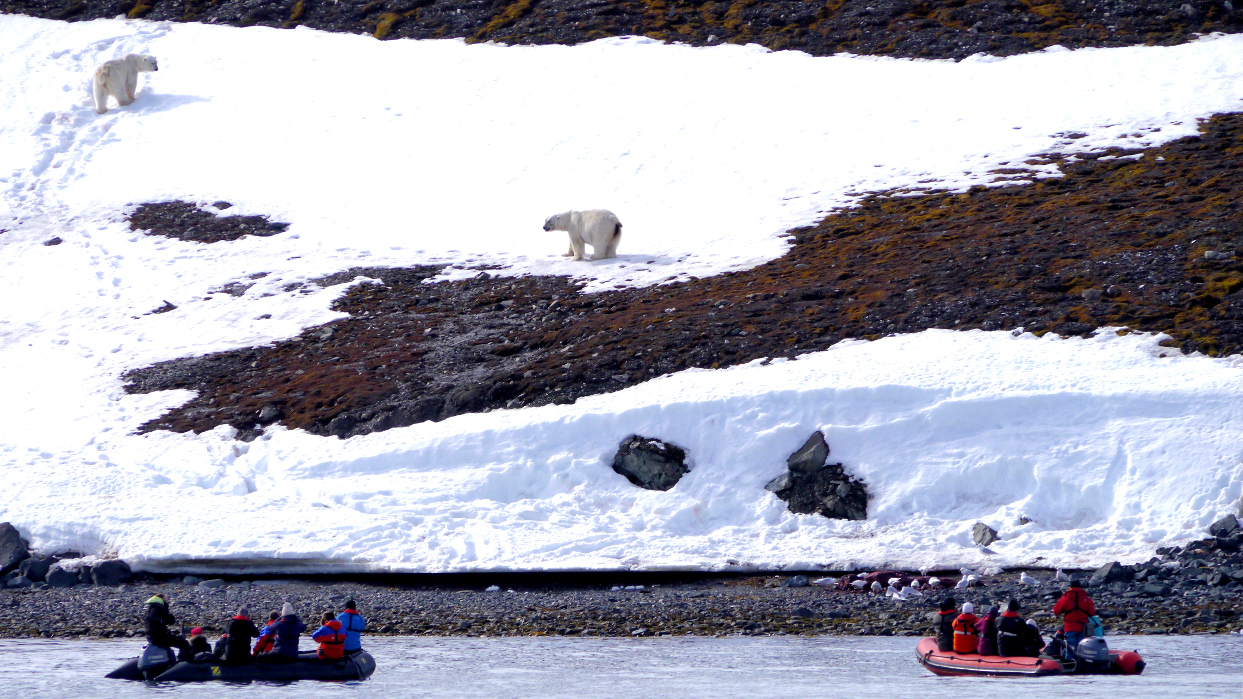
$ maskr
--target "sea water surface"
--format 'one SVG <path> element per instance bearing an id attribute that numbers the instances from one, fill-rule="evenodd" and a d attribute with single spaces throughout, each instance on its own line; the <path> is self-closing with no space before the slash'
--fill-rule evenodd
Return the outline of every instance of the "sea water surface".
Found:
<path id="1" fill-rule="evenodd" d="M 1149 664 L 1142 676 L 1092 676 L 1007 679 L 936 677 L 918 665 L 914 651 L 917 639 L 908 637 L 672 637 L 643 639 L 399 637 L 365 639 L 379 667 L 371 680 L 340 683 L 317 682 L 179 685 L 107 680 L 102 676 L 141 649 L 141 641 L 12 640 L 0 642 L 0 685 L 8 697 L 114 697 L 122 699 L 171 695 L 185 697 L 233 697 L 256 696 L 323 697 L 326 690 L 339 698 L 404 697 L 499 699 L 526 697 L 578 699 L 632 697 L 679 699 L 737 697 L 867 697 L 897 699 L 961 696 L 1027 699 L 1077 697 L 1236 699 L 1243 697 L 1243 636 L 1109 637 L 1111 649 L 1138 650 Z"/>

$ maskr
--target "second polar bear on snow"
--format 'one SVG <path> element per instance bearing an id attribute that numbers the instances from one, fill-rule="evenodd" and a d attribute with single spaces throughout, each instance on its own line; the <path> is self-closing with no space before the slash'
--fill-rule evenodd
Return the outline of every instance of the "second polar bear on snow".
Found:
<path id="1" fill-rule="evenodd" d="M 150 55 L 130 54 L 123 58 L 111 60 L 104 63 L 96 70 L 93 80 L 93 94 L 96 111 L 100 114 L 107 112 L 109 96 L 113 96 L 121 107 L 134 102 L 137 83 L 138 72 L 152 72 L 158 70 L 157 59 Z"/>
<path id="2" fill-rule="evenodd" d="M 544 223 L 543 230 L 547 231 L 558 230 L 567 232 L 569 237 L 569 250 L 565 255 L 576 261 L 584 259 L 586 245 L 591 245 L 593 252 L 590 260 L 616 258 L 618 245 L 620 241 L 622 225 L 616 215 L 607 210 L 596 209 L 583 211 L 568 211 L 551 216 Z"/>

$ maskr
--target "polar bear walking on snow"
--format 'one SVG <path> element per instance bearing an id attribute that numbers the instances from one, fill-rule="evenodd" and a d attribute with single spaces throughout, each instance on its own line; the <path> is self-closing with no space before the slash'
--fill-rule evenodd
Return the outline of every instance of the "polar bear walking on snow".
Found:
<path id="1" fill-rule="evenodd" d="M 96 70 L 93 80 L 93 94 L 96 111 L 101 115 L 108 110 L 108 99 L 110 95 L 115 98 L 120 106 L 130 105 L 134 100 L 137 84 L 137 76 L 139 72 L 150 72 L 158 70 L 156 57 L 137 54 L 131 54 L 123 58 L 110 60 L 104 63 Z"/>
<path id="2" fill-rule="evenodd" d="M 583 211 L 569 211 L 551 216 L 544 223 L 543 230 L 547 231 L 558 230 L 567 232 L 569 236 L 569 250 L 565 255 L 576 261 L 584 259 L 586 245 L 591 245 L 593 252 L 590 260 L 616 258 L 618 245 L 620 241 L 622 225 L 616 215 L 607 210 L 596 209 Z"/>

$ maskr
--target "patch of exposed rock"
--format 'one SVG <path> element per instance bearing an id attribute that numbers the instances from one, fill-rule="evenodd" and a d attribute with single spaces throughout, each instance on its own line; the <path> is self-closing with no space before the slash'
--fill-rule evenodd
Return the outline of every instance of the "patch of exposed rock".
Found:
<path id="1" fill-rule="evenodd" d="M 622 441 L 612 463 L 613 470 L 624 476 L 634 485 L 649 490 L 668 491 L 690 470 L 685 464 L 686 452 L 681 448 L 660 440 L 633 435 Z"/>
<path id="2" fill-rule="evenodd" d="M 788 471 L 764 486 L 787 503 L 790 511 L 797 514 L 818 514 L 833 519 L 863 520 L 867 518 L 868 495 L 865 484 L 846 473 L 841 463 L 830 464 L 826 462 L 830 451 L 822 432 L 816 430 L 801 448 L 787 458 Z"/>
<path id="3" fill-rule="evenodd" d="M 129 217 L 131 230 L 198 243 L 211 243 L 236 240 L 247 235 L 266 237 L 283 232 L 290 224 L 270 221 L 267 216 L 221 216 L 215 211 L 209 211 L 187 202 L 177 201 L 141 204 Z M 216 202 L 212 207 L 218 211 L 232 207 L 228 202 Z"/>

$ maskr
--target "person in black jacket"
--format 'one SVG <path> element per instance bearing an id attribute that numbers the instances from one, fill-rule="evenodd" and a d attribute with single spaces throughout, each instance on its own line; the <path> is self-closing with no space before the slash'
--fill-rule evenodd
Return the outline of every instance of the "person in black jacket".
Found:
<path id="1" fill-rule="evenodd" d="M 176 621 L 168 610 L 167 598 L 163 593 L 158 593 L 146 602 L 146 609 L 144 622 L 148 643 L 155 646 L 166 648 L 176 648 L 180 650 L 182 661 L 190 661 L 191 654 L 189 642 L 179 636 L 174 635 L 169 631 L 168 626 Z"/>
<path id="2" fill-rule="evenodd" d="M 940 603 L 937 631 L 937 638 L 938 650 L 942 652 L 952 652 L 954 648 L 954 631 L 952 625 L 957 616 L 956 601 L 953 597 L 948 597 Z"/>
<path id="3" fill-rule="evenodd" d="M 258 630 L 250 619 L 248 607 L 242 606 L 234 617 L 227 622 L 224 628 L 225 644 L 220 658 L 223 664 L 232 665 L 239 665 L 251 662 L 251 639 L 258 638 L 259 634 Z"/>
<path id="4" fill-rule="evenodd" d="M 1034 657 L 1038 656 L 1043 645 L 1043 641 L 1038 630 L 1020 617 L 1018 613 L 1020 606 L 1017 600 L 1011 599 L 1008 604 L 1007 611 L 1002 613 L 996 623 L 997 629 L 997 640 L 998 654 L 1003 656 L 1022 657 Z"/>

